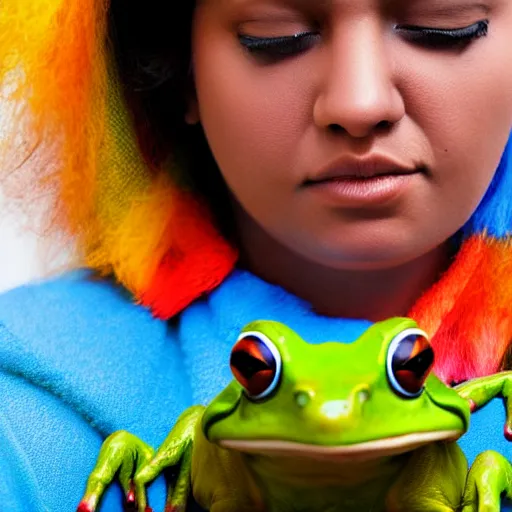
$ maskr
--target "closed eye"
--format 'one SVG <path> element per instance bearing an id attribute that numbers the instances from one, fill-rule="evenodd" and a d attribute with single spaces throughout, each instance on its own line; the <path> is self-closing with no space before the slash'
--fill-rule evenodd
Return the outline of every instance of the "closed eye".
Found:
<path id="1" fill-rule="evenodd" d="M 425 27 L 403 24 L 399 24 L 394 27 L 395 31 L 408 41 L 426 48 L 443 50 L 463 48 L 476 39 L 487 36 L 489 29 L 489 20 L 482 20 L 463 28 L 446 29 L 431 27 Z M 298 55 L 312 48 L 320 39 L 320 32 L 302 32 L 297 34 L 275 37 L 261 37 L 244 34 L 239 34 L 238 38 L 241 45 L 253 56 L 265 62 L 274 62 Z"/>
<path id="2" fill-rule="evenodd" d="M 422 27 L 410 25 L 395 25 L 395 31 L 402 35 L 405 39 L 413 43 L 432 49 L 452 49 L 464 47 L 476 39 L 487 36 L 489 28 L 489 20 L 481 20 L 467 27 L 452 29 L 443 29 L 428 27 Z"/>
<path id="3" fill-rule="evenodd" d="M 291 57 L 302 53 L 308 50 L 314 46 L 320 38 L 320 34 L 315 32 L 304 32 L 288 36 L 272 37 L 259 37 L 241 34 L 238 36 L 240 44 L 256 57 L 263 59 L 263 60 L 276 61 Z"/>

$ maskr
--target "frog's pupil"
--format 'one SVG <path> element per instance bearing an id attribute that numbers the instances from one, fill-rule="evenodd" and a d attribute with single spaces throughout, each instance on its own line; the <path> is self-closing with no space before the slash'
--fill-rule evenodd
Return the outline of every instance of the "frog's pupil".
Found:
<path id="1" fill-rule="evenodd" d="M 423 376 L 424 374 L 429 368 L 433 362 L 433 351 L 429 349 L 426 349 L 414 357 L 403 363 L 402 368 L 407 369 L 415 373 L 419 377 Z"/>
<path id="2" fill-rule="evenodd" d="M 403 339 L 397 347 L 392 359 L 392 366 L 393 372 L 398 382 L 407 392 L 416 393 L 420 391 L 423 385 L 424 381 L 434 362 L 434 353 L 430 345 L 426 339 L 421 336 L 413 335 Z"/>
<path id="3" fill-rule="evenodd" d="M 256 373 L 267 370 L 271 369 L 267 363 L 243 351 L 233 352 L 231 359 L 231 364 L 235 367 L 243 374 L 246 379 L 250 380 Z"/>

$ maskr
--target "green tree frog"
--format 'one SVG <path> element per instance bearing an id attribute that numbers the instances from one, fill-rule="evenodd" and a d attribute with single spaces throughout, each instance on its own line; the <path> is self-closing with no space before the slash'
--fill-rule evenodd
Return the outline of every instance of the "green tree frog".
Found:
<path id="1" fill-rule="evenodd" d="M 508 400 L 512 383 L 512 372 L 506 372 L 468 382 L 456 388 L 447 387 L 432 372 L 434 355 L 425 333 L 410 319 L 394 318 L 373 325 L 353 344 L 329 342 L 318 345 L 309 344 L 287 326 L 273 321 L 257 321 L 245 326 L 231 352 L 230 365 L 235 378 L 207 407 L 195 406 L 186 410 L 156 453 L 140 439 L 124 431 L 113 433 L 102 445 L 97 464 L 88 481 L 85 494 L 78 508 L 80 512 L 94 512 L 107 485 L 118 475 L 129 502 L 140 512 L 149 512 L 145 487 L 167 467 L 176 467 L 175 480 L 169 491 L 166 512 L 184 511 L 191 495 L 200 506 L 212 512 L 359 512 L 366 511 L 409 512 L 500 511 L 500 495 L 512 496 L 512 465 L 501 455 L 493 450 L 480 453 L 469 471 L 465 456 L 455 441 L 467 431 L 472 408 L 481 406 L 500 393 Z"/>

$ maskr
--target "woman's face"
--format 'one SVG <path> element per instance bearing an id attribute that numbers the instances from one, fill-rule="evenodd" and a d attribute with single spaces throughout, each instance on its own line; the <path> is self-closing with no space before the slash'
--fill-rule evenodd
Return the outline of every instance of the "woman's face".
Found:
<path id="1" fill-rule="evenodd" d="M 493 176 L 512 126 L 512 1 L 503 0 L 199 0 L 193 23 L 193 54 L 198 116 L 224 179 L 242 210 L 276 241 L 309 260 L 335 268 L 385 268 L 415 259 L 443 243 L 467 221 L 483 196 Z"/>

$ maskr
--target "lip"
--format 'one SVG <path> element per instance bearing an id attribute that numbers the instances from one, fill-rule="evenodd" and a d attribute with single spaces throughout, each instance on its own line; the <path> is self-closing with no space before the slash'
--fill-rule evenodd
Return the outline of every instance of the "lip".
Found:
<path id="1" fill-rule="evenodd" d="M 417 173 L 420 169 L 415 164 L 407 164 L 399 160 L 385 155 L 374 154 L 363 158 L 351 156 L 346 156 L 329 164 L 318 172 L 309 177 L 305 182 L 305 185 L 321 183 L 332 180 L 344 180 L 342 179 L 360 180 L 385 176 L 397 176 Z"/>
<path id="2" fill-rule="evenodd" d="M 346 157 L 332 163 L 308 179 L 303 184 L 303 188 L 312 192 L 324 202 L 338 206 L 353 208 L 381 207 L 396 201 L 417 183 L 417 177 L 424 172 L 424 169 L 413 164 L 409 165 L 396 159 L 381 155 L 374 154 L 365 158 Z"/>

